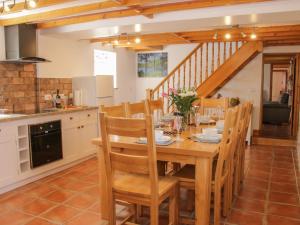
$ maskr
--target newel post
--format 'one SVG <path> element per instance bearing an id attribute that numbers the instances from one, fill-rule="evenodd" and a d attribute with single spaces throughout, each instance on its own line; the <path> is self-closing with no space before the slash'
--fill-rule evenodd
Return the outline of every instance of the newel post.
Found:
<path id="1" fill-rule="evenodd" d="M 152 100 L 152 99 L 153 95 L 152 97 L 153 90 L 151 89 L 146 89 L 146 99 L 148 100 Z"/>

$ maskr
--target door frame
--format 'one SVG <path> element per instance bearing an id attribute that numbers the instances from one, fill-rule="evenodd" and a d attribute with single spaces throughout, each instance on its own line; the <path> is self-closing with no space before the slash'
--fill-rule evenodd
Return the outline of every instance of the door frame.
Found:
<path id="1" fill-rule="evenodd" d="M 259 130 L 263 129 L 262 128 L 263 120 L 263 95 L 264 75 L 264 64 L 268 64 L 264 62 L 264 56 L 268 56 L 272 55 L 277 56 L 279 55 L 284 56 L 294 56 L 296 60 L 295 64 L 294 83 L 293 96 L 293 100 L 291 118 L 292 118 L 291 125 L 291 136 L 292 138 L 296 138 L 298 130 L 299 122 L 299 117 L 300 97 L 300 55 L 299 51 L 294 53 L 264 53 L 262 59 L 262 70 L 261 91 L 261 106 L 260 115 Z M 278 62 L 274 63 L 270 63 L 271 65 L 271 74 L 272 72 L 272 68 L 273 68 L 272 64 L 277 64 L 275 63 L 281 64 Z"/>

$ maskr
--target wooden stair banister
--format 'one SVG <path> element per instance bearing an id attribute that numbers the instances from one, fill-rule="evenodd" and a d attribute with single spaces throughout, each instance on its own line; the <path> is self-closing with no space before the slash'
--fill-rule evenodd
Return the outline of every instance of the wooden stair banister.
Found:
<path id="1" fill-rule="evenodd" d="M 197 92 L 199 96 L 208 97 L 212 96 L 215 92 L 219 89 L 232 77 L 239 71 L 260 52 L 262 51 L 263 47 L 263 42 L 249 42 L 245 44 L 237 51 L 224 63 L 207 79 L 197 88 Z"/>
<path id="2" fill-rule="evenodd" d="M 200 96 L 210 96 L 223 85 L 259 52 L 261 51 L 263 46 L 261 42 L 246 42 L 242 41 L 224 42 L 205 42 L 200 44 L 190 53 L 152 90 L 147 90 L 147 98 L 155 100 L 161 98 L 164 93 L 169 94 L 171 88 L 177 89 L 186 88 L 195 88 Z M 169 99 L 165 98 L 164 101 L 164 111 L 168 113 L 174 109 L 170 105 Z"/>

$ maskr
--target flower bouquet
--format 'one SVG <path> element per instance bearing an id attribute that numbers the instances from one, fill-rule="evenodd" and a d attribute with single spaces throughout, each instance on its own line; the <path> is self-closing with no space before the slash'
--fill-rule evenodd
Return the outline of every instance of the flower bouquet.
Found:
<path id="1" fill-rule="evenodd" d="M 189 117 L 189 113 L 190 115 L 192 108 L 194 100 L 195 102 L 198 98 L 197 93 L 194 88 L 190 89 L 178 89 L 170 88 L 169 90 L 169 94 L 165 93 L 163 93 L 163 97 L 169 98 L 170 100 L 170 105 L 176 105 L 175 112 L 183 117 L 183 127 L 185 127 L 188 123 Z"/>

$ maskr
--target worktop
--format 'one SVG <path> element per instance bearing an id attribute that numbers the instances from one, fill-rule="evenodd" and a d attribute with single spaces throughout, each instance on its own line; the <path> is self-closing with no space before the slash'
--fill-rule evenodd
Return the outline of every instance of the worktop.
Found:
<path id="1" fill-rule="evenodd" d="M 0 114 L 0 123 L 3 122 L 7 122 L 26 119 L 31 119 L 40 117 L 57 115 L 61 114 L 65 114 L 69 113 L 85 111 L 89 110 L 98 109 L 98 107 L 90 106 L 81 106 L 83 107 L 78 107 L 62 109 L 59 109 L 51 111 L 46 111 L 38 113 L 32 114 Z"/>

